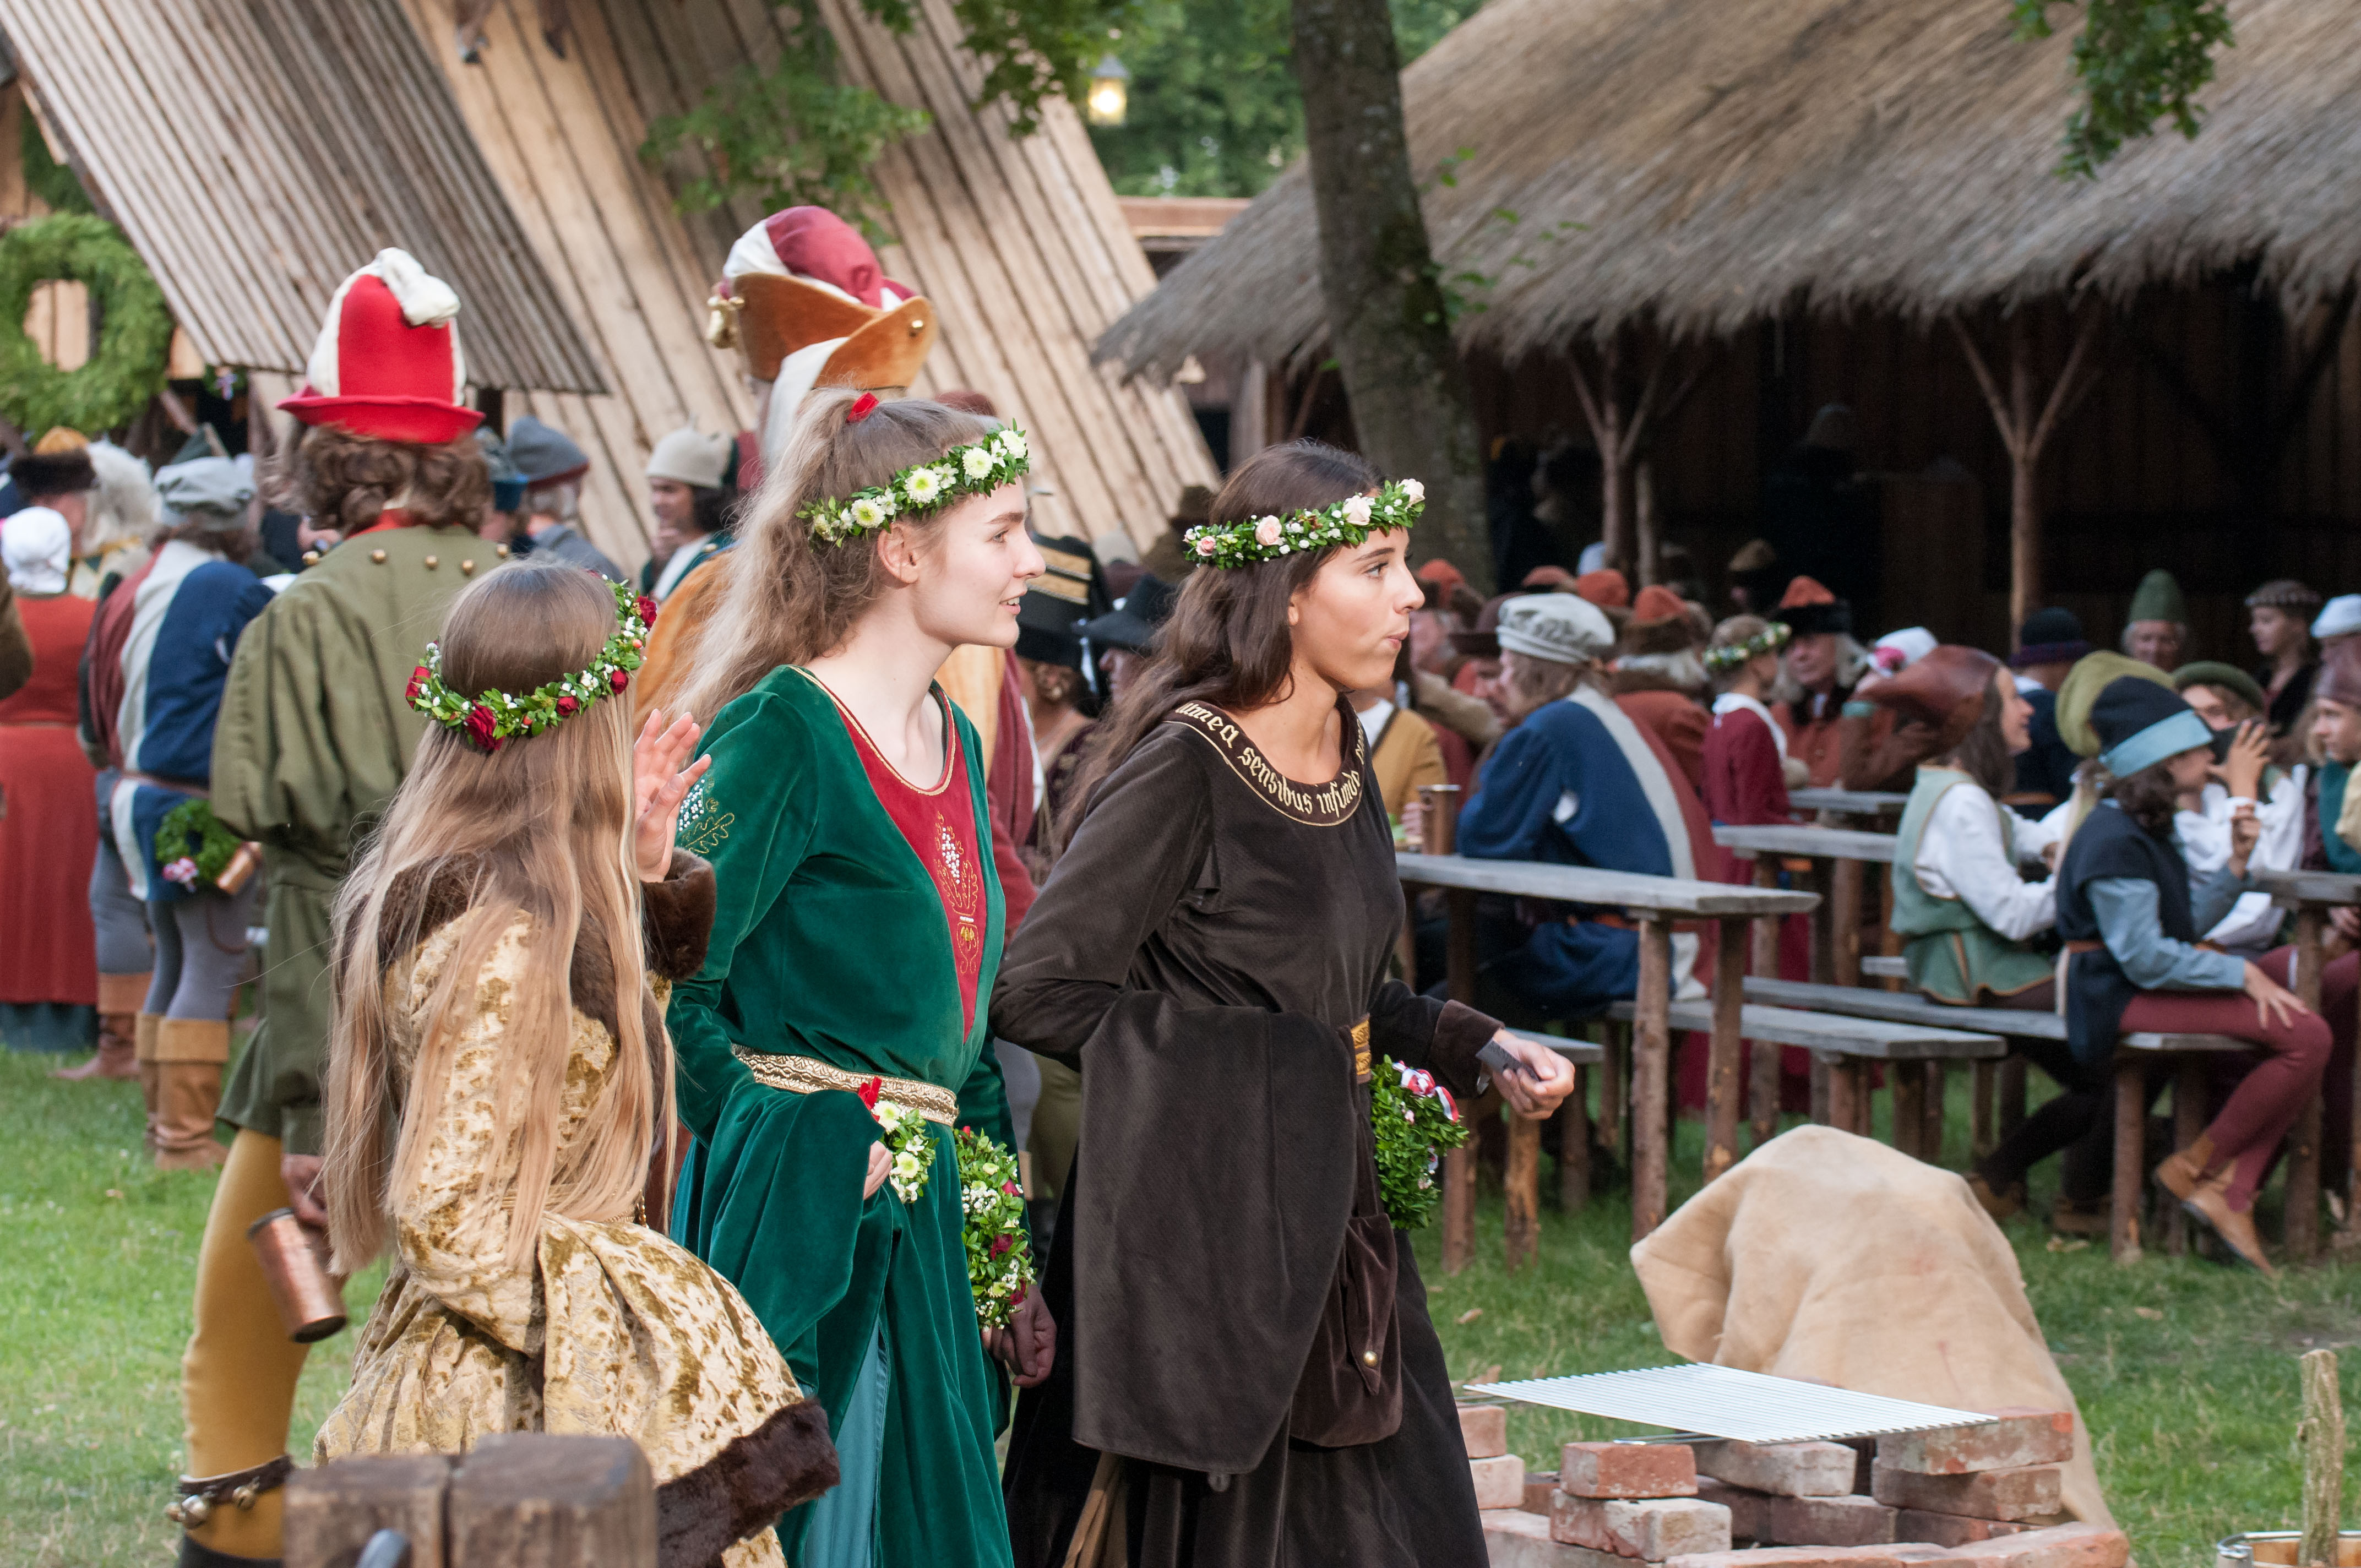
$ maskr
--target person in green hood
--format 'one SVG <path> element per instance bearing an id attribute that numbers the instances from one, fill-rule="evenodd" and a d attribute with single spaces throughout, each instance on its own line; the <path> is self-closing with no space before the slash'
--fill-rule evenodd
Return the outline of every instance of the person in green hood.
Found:
<path id="1" fill-rule="evenodd" d="M 2142 579 L 2132 599 L 2121 643 L 2123 652 L 2162 670 L 2171 670 L 2183 663 L 2189 639 L 2189 617 L 2185 598 L 2176 579 L 2169 571 L 2157 567 Z"/>

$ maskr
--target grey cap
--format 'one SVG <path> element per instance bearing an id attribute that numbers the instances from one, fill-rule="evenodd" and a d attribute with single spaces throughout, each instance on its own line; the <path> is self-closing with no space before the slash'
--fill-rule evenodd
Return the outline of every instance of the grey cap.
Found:
<path id="1" fill-rule="evenodd" d="M 191 522 L 226 531 L 244 526 L 247 508 L 256 491 L 251 478 L 235 459 L 209 455 L 174 464 L 158 471 L 154 483 L 170 527 Z"/>
<path id="2" fill-rule="evenodd" d="M 586 453 L 569 436 L 527 414 L 511 422 L 507 436 L 508 454 L 530 488 L 573 478 L 586 472 L 590 462 Z"/>
<path id="3" fill-rule="evenodd" d="M 1616 630 L 1602 609 L 1570 593 L 1528 594 L 1510 600 L 1500 609 L 1497 633 L 1500 649 L 1554 663 L 1578 664 L 1602 657 L 1615 646 Z"/>

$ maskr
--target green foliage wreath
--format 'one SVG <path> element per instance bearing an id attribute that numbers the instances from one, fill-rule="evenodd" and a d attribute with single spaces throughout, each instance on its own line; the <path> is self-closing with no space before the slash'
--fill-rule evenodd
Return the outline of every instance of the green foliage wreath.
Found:
<path id="1" fill-rule="evenodd" d="M 115 226 L 93 215 L 62 212 L 16 226 L 0 236 L 0 411 L 29 437 L 60 424 L 91 434 L 122 426 L 137 417 L 164 383 L 172 323 L 163 296 L 139 257 Z M 47 362 L 22 326 L 35 287 L 49 280 L 83 282 L 99 306 L 102 332 L 89 362 L 76 370 L 63 371 Z"/>

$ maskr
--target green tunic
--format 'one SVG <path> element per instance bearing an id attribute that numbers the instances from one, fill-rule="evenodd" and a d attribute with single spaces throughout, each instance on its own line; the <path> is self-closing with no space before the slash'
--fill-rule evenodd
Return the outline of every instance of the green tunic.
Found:
<path id="1" fill-rule="evenodd" d="M 804 671 L 784 666 L 715 716 L 702 748 L 714 763 L 684 807 L 679 843 L 715 865 L 719 905 L 705 969 L 673 992 L 667 1020 L 675 1042 L 679 1113 L 697 1141 L 675 1211 L 674 1234 L 738 1287 L 780 1346 L 800 1383 L 823 1400 L 840 1439 L 862 1360 L 882 1331 L 886 1376 L 884 1453 L 878 1475 L 873 1562 L 945 1568 L 1010 1563 L 1010 1550 L 993 1446 L 1005 1393 L 983 1356 L 965 1260 L 955 1152 L 942 1128 L 927 1189 L 907 1206 L 886 1186 L 864 1201 L 860 1194 L 876 1124 L 856 1094 L 837 1090 L 798 1094 L 760 1084 L 731 1047 L 811 1058 L 853 1072 L 921 1080 L 958 1093 L 961 1122 L 1011 1143 L 1005 1096 L 989 1042 L 989 986 L 1003 944 L 1003 895 L 991 866 L 983 766 L 972 726 L 956 717 L 988 900 L 983 967 L 972 1027 L 965 1024 L 941 894 L 876 796 L 831 697 Z M 791 1560 L 801 1563 L 811 1507 L 791 1513 L 781 1532 Z"/>
<path id="2" fill-rule="evenodd" d="M 1991 997 L 2004 998 L 2020 994 L 2051 978 L 2051 962 L 2043 955 L 1991 929 L 1957 896 L 1938 898 L 1926 892 L 1914 869 L 1926 824 L 1940 799 L 1952 788 L 1973 781 L 1957 770 L 1921 765 L 1898 829 L 1890 876 L 1894 906 L 1891 928 L 1907 938 L 1905 954 L 1910 985 L 1933 1000 L 1957 1005 L 1977 1005 Z M 2009 843 L 2009 825 L 2003 820 L 2003 843 Z"/>
<path id="3" fill-rule="evenodd" d="M 401 527 L 366 532 L 337 546 L 293 581 L 242 634 L 233 659 L 217 721 L 212 767 L 212 809 L 230 830 L 266 845 L 266 922 L 269 934 L 262 975 L 264 1021 L 228 1076 L 218 1114 L 224 1122 L 281 1140 L 287 1154 L 322 1153 L 319 1083 L 335 1007 L 327 964 L 331 905 L 347 865 L 356 823 L 383 808 L 402 782 L 426 723 L 404 700 L 406 684 L 474 565 L 492 566 L 494 547 L 466 530 Z"/>

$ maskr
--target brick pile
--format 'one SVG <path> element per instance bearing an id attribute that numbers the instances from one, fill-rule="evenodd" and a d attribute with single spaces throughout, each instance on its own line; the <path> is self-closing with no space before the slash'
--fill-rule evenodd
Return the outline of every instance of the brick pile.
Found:
<path id="1" fill-rule="evenodd" d="M 2072 1455 L 2071 1414 L 2009 1409 L 1994 1423 L 1846 1443 L 1565 1444 L 1557 1475 L 1530 1474 L 1506 1449 L 1505 1412 L 1499 1407 L 1462 1407 L 1491 1563 L 1498 1568 L 1896 1568 L 1932 1563 L 1949 1568 L 2125 1568 L 2129 1547 L 2120 1531 L 2061 1520 L 2061 1467 Z"/>

